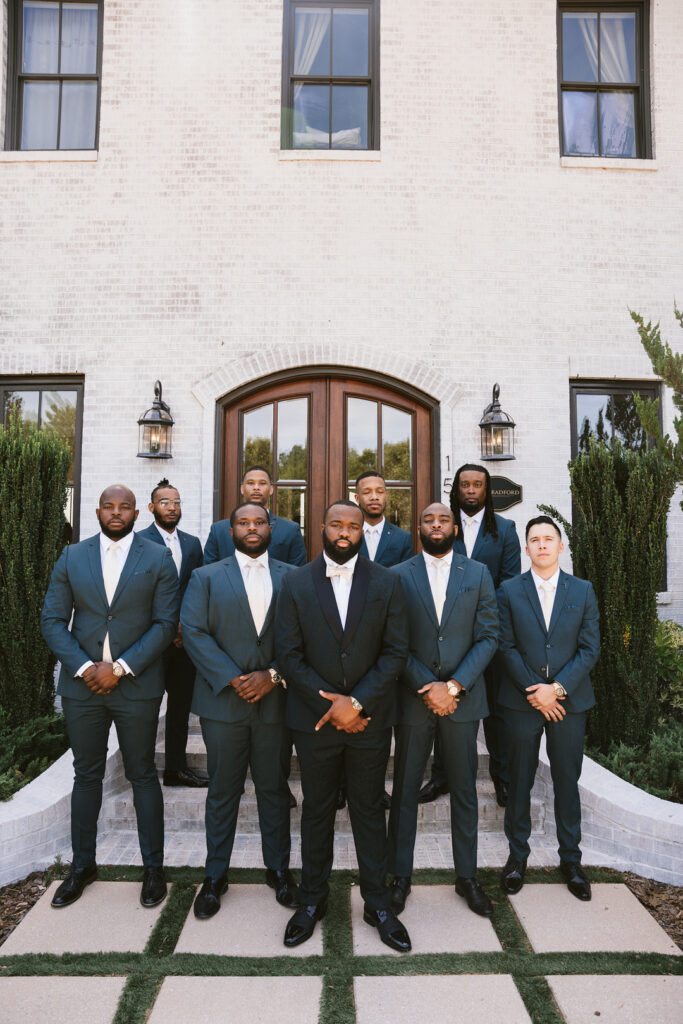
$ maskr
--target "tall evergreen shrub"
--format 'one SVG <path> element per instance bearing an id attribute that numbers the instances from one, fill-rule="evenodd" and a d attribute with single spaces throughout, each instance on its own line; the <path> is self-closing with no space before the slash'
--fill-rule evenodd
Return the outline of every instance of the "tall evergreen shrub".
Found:
<path id="1" fill-rule="evenodd" d="M 665 554 L 667 512 L 675 487 L 676 474 L 670 462 L 663 460 L 657 450 L 631 451 L 616 440 L 611 446 L 590 437 L 586 450 L 569 464 L 575 513 L 573 526 L 553 507 L 538 506 L 561 522 L 568 536 L 575 574 L 592 582 L 600 610 L 601 654 L 592 675 L 597 704 L 588 717 L 588 744 L 606 753 L 612 741 L 633 745 L 648 742 L 658 716 L 655 637 L 657 625 L 656 597 L 662 577 Z"/>
<path id="2" fill-rule="evenodd" d="M 61 546 L 65 522 L 64 511 L 67 475 L 71 458 L 68 446 L 53 433 L 31 429 L 14 416 L 6 428 L 0 427 L 0 702 L 9 725 L 21 725 L 41 716 L 53 714 L 54 700 L 54 660 L 40 634 L 40 614 L 49 579 Z"/>

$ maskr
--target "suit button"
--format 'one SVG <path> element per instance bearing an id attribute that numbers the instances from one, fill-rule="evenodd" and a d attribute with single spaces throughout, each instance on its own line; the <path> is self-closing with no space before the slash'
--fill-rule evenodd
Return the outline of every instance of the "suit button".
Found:
<path id="1" fill-rule="evenodd" d="M 97 641 L 97 646 L 102 647 L 103 643 L 102 641 Z"/>
<path id="2" fill-rule="evenodd" d="M 112 615 L 108 615 L 107 619 L 109 620 L 107 621 L 111 621 L 113 620 L 113 616 Z"/>
<path id="3" fill-rule="evenodd" d="M 438 668 L 438 664 L 434 662 L 432 666 L 434 670 L 437 670 Z"/>
<path id="4" fill-rule="evenodd" d="M 549 643 L 547 643 L 546 646 L 547 649 L 550 649 L 552 645 Z"/>
<path id="5" fill-rule="evenodd" d="M 445 638 L 442 636 L 441 636 L 438 638 L 439 642 L 443 642 Z"/>
<path id="6" fill-rule="evenodd" d="M 342 652 L 341 655 L 342 659 L 348 658 L 346 657 L 348 656 L 347 652 Z"/>
<path id="7" fill-rule="evenodd" d="M 257 639 L 256 643 L 259 648 L 262 644 L 262 640 L 261 639 Z"/>

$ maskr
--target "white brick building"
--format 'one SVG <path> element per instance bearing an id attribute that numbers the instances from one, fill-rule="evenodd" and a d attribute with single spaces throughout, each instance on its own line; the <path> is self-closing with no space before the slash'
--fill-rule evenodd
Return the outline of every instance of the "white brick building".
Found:
<path id="1" fill-rule="evenodd" d="M 185 528 L 204 537 L 229 500 L 222 495 L 223 407 L 298 367 L 311 367 L 308 377 L 363 376 L 369 370 L 417 389 L 429 398 L 430 449 L 437 453 L 429 488 L 438 494 L 459 463 L 479 459 L 479 419 L 498 381 L 502 406 L 516 419 L 516 461 L 488 464 L 524 487 L 524 501 L 507 513 L 522 525 L 546 501 L 570 514 L 567 463 L 571 453 L 570 383 L 585 378 L 602 382 L 602 389 L 654 378 L 629 315 L 629 307 L 662 324 L 664 337 L 679 345 L 672 301 L 683 301 L 683 140 L 682 123 L 683 4 L 678 0 L 623 3 L 623 12 L 634 12 L 645 70 L 637 85 L 636 157 L 562 156 L 558 120 L 558 40 L 572 5 L 550 0 L 435 0 L 430 5 L 384 0 L 371 42 L 372 109 L 366 149 L 282 150 L 283 0 L 107 0 L 89 5 L 101 33 L 95 80 L 101 83 L 96 149 L 20 150 L 30 99 L 21 65 L 21 25 L 59 4 L 0 0 L 3 66 L 0 129 L 5 135 L 0 161 L 0 387 L 22 391 L 34 381 L 54 390 L 83 383 L 79 535 L 94 533 L 94 508 L 101 488 L 116 479 L 133 487 L 144 510 L 151 487 L 166 473 L 183 493 Z M 138 415 L 150 405 L 156 377 L 175 417 L 172 463 L 137 459 Z M 310 425 L 307 485 L 334 497 L 328 466 L 339 460 L 344 420 L 338 412 Z M 683 620 L 683 521 L 676 501 L 670 520 L 666 616 Z M 23 51 L 24 70 L 43 73 L 46 60 Z M 71 4 L 64 4 L 61 42 L 63 55 Z M 663 393 L 663 418 L 670 429 L 673 404 Z M 63 110 L 71 80 L 61 78 Z M 37 42 L 55 49 L 49 33 Z"/>

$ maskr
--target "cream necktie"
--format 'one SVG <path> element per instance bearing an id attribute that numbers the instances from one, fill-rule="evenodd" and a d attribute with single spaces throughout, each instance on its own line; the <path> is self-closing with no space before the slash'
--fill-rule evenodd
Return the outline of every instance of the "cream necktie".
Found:
<path id="1" fill-rule="evenodd" d="M 250 560 L 245 567 L 248 571 L 246 582 L 247 595 L 252 616 L 257 634 L 260 635 L 267 613 L 265 585 L 266 581 L 263 570 L 267 568 L 257 560 Z"/>
<path id="2" fill-rule="evenodd" d="M 546 581 L 540 584 L 543 594 L 541 605 L 546 626 L 547 630 L 549 627 L 554 601 L 554 597 L 555 589 L 553 585 Z"/>
<path id="3" fill-rule="evenodd" d="M 177 531 L 172 534 L 166 534 L 166 542 L 171 552 L 176 568 L 179 577 L 180 577 L 182 560 L 182 554 Z"/>
<path id="4" fill-rule="evenodd" d="M 120 575 L 118 563 L 118 556 L 119 544 L 115 542 L 108 547 L 106 552 L 103 564 L 103 576 L 106 596 L 109 605 L 111 605 L 116 589 Z M 113 662 L 110 646 L 109 633 L 107 632 L 103 644 L 102 660 L 109 663 Z"/>
<path id="5" fill-rule="evenodd" d="M 449 564 L 443 559 L 433 559 L 432 564 L 432 594 L 439 624 L 441 622 L 446 595 L 449 571 Z"/>
<path id="6" fill-rule="evenodd" d="M 379 542 L 379 527 L 370 527 L 365 532 L 365 538 L 370 560 L 375 560 L 376 555 Z"/>
<path id="7" fill-rule="evenodd" d="M 467 557 L 471 558 L 476 539 L 477 533 L 476 524 L 473 518 L 467 518 L 466 522 L 465 535 L 464 539 Z"/>

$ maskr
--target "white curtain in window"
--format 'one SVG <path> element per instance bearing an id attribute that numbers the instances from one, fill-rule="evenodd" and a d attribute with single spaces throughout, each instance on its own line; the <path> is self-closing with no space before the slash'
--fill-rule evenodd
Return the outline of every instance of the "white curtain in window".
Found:
<path id="1" fill-rule="evenodd" d="M 57 3 L 38 0 L 25 0 L 23 7 L 23 53 L 22 68 L 25 73 L 57 73 L 59 54 L 59 7 Z"/>
<path id="2" fill-rule="evenodd" d="M 577 18 L 584 43 L 586 56 L 596 81 L 611 82 L 628 82 L 633 81 L 629 51 L 625 36 L 625 24 L 624 17 L 601 17 L 601 45 L 600 49 L 601 73 L 598 77 L 598 23 L 593 15 Z"/>
<path id="3" fill-rule="evenodd" d="M 324 9 L 320 10 L 297 10 L 294 61 L 294 73 L 298 75 L 307 75 L 312 67 L 328 31 L 330 22 L 330 10 Z M 301 89 L 301 83 L 295 83 L 295 100 Z"/>

